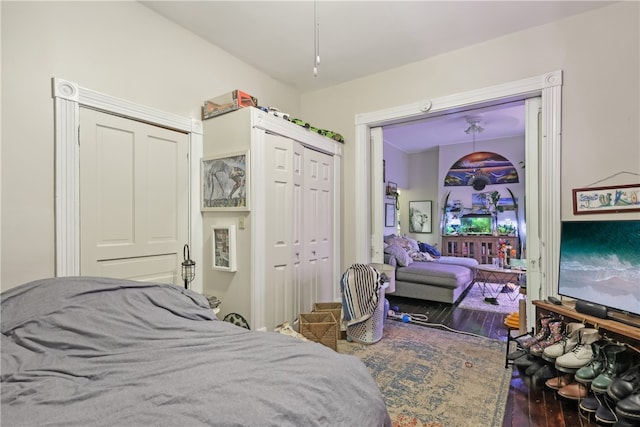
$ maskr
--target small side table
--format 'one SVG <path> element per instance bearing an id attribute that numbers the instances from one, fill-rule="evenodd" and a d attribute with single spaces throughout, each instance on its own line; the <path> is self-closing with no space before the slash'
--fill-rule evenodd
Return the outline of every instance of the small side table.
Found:
<path id="1" fill-rule="evenodd" d="M 527 274 L 525 270 L 505 269 L 499 268 L 491 264 L 481 264 L 476 267 L 476 275 L 473 283 L 480 283 L 482 286 L 482 291 L 483 297 L 488 292 L 491 297 L 496 298 L 501 294 L 504 287 L 512 283 L 515 287 L 513 290 L 516 296 L 512 298 L 509 296 L 512 301 L 519 295 L 520 285 L 520 277 Z M 491 287 L 497 285 L 496 290 Z"/>

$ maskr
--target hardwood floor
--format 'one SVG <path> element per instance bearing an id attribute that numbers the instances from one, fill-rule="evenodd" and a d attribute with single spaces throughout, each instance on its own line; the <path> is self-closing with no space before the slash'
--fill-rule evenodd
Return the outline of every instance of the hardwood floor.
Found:
<path id="1" fill-rule="evenodd" d="M 531 377 L 525 375 L 514 367 L 513 374 L 502 427 L 598 427 L 594 420 L 592 415 L 590 419 L 581 414 L 576 401 L 565 399 L 560 396 L 553 390 L 547 388 L 542 384 L 536 384 L 532 382 Z M 409 313 L 427 314 L 429 323 L 441 324 L 453 329 L 476 334 L 505 341 L 505 353 L 508 329 L 503 324 L 505 315 L 498 313 L 461 309 L 454 305 L 386 295 L 391 306 L 399 306 L 400 312 Z"/>

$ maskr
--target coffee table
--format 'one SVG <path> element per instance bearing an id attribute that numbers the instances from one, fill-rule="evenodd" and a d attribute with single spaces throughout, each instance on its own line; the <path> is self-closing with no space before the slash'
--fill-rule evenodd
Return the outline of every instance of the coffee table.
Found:
<path id="1" fill-rule="evenodd" d="M 475 267 L 475 273 L 474 284 L 477 283 L 482 286 L 482 293 L 484 297 L 488 293 L 491 297 L 497 300 L 498 296 L 505 293 L 512 302 L 519 296 L 520 282 L 523 275 L 526 275 L 526 270 L 505 268 L 500 268 L 492 264 L 481 264 Z"/>

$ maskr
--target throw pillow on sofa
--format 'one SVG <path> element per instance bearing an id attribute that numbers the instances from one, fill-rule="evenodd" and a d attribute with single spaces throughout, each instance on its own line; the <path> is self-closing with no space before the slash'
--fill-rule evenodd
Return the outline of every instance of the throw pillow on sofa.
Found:
<path id="1" fill-rule="evenodd" d="M 389 244 L 384 250 L 385 253 L 395 258 L 398 265 L 404 267 L 410 265 L 413 261 L 413 260 L 407 251 L 402 247 L 396 244 Z"/>
<path id="2" fill-rule="evenodd" d="M 434 259 L 429 253 L 411 250 L 409 251 L 408 252 L 409 256 L 414 260 L 412 261 L 421 261 L 423 262 L 434 261 Z"/>
<path id="3" fill-rule="evenodd" d="M 420 252 L 425 252 L 436 258 L 441 256 L 441 253 L 433 246 L 426 243 L 419 242 L 418 244 Z"/>

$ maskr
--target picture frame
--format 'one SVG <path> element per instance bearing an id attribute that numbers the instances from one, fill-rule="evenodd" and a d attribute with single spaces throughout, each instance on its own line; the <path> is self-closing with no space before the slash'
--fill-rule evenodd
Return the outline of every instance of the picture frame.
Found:
<path id="1" fill-rule="evenodd" d="M 201 158 L 201 211 L 250 211 L 250 165 L 249 150 L 231 153 L 223 155 Z"/>
<path id="2" fill-rule="evenodd" d="M 393 182 L 387 182 L 386 189 L 386 196 L 389 198 L 397 198 L 398 194 L 397 189 L 397 184 Z"/>
<path id="3" fill-rule="evenodd" d="M 237 271 L 236 254 L 236 229 L 235 225 L 214 225 L 212 228 L 212 268 L 215 270 L 219 270 L 231 272 Z"/>
<path id="4" fill-rule="evenodd" d="M 432 233 L 432 201 L 428 200 L 423 201 L 409 201 L 409 232 L 414 233 Z"/>
<path id="5" fill-rule="evenodd" d="M 616 213 L 640 211 L 640 184 L 623 185 L 596 187 L 573 189 L 573 211 L 574 215 L 589 214 L 612 213 Z"/>
<path id="6" fill-rule="evenodd" d="M 395 227 L 396 225 L 396 208 L 395 204 L 391 203 L 385 203 L 385 227 Z"/>

